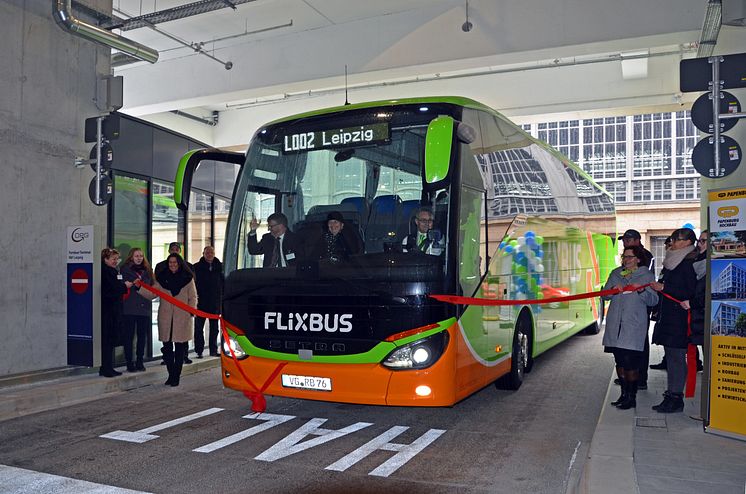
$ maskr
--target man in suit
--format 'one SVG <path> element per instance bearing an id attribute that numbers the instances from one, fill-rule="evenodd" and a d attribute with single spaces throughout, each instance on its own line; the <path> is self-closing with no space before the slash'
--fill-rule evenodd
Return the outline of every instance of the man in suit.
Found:
<path id="1" fill-rule="evenodd" d="M 435 217 L 432 209 L 428 207 L 424 206 L 417 209 L 415 216 L 415 222 L 417 227 L 417 231 L 406 236 L 402 242 L 402 252 L 421 252 L 431 255 L 440 255 L 443 251 L 442 238 L 439 231 L 432 229 Z"/>
<path id="2" fill-rule="evenodd" d="M 289 230 L 287 217 L 282 213 L 277 212 L 270 215 L 267 220 L 269 232 L 258 241 L 256 231 L 260 222 L 255 218 L 251 220 L 248 242 L 248 249 L 251 255 L 264 254 L 263 267 L 284 267 L 293 266 L 302 256 L 303 251 L 301 241 L 296 234 Z"/>

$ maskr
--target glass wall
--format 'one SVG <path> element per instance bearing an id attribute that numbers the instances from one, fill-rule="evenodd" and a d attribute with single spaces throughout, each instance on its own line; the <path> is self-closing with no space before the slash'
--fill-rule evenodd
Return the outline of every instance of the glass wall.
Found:
<path id="1" fill-rule="evenodd" d="M 691 163 L 691 152 L 697 140 L 697 132 L 691 121 L 689 111 L 678 111 L 624 116 L 550 122 L 527 125 L 529 132 L 556 148 L 576 162 L 613 196 L 617 203 L 644 202 L 660 202 L 680 200 L 698 200 L 700 193 L 699 178 Z"/>
<path id="2" fill-rule="evenodd" d="M 217 256 L 222 260 L 225 243 L 225 239 L 227 226 L 228 216 L 231 204 L 229 200 L 216 196 L 214 200 L 214 245 Z"/>
<path id="3" fill-rule="evenodd" d="M 213 241 L 212 230 L 212 196 L 205 193 L 192 191 L 190 194 L 188 221 L 188 237 L 186 249 L 186 256 L 188 261 L 192 263 L 198 262 L 201 257 L 204 247 L 211 245 Z"/>
<path id="4" fill-rule="evenodd" d="M 147 245 L 148 231 L 148 181 L 141 179 L 124 176 L 114 175 L 114 193 L 113 228 L 114 234 L 112 244 L 120 252 L 123 261 L 126 257 L 130 249 L 136 247 L 141 248 L 146 254 L 149 250 Z"/>

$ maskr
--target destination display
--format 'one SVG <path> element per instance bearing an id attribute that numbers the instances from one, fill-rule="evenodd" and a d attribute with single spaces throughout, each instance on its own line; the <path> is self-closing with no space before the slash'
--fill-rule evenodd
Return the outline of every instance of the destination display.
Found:
<path id="1" fill-rule="evenodd" d="M 376 123 L 353 127 L 293 133 L 286 134 L 281 136 L 284 154 L 331 148 L 348 148 L 373 144 L 388 141 L 390 137 L 390 131 L 388 123 Z"/>

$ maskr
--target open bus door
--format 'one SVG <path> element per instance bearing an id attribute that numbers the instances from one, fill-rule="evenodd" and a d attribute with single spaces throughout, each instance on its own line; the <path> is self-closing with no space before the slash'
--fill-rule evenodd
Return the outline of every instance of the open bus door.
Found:
<path id="1" fill-rule="evenodd" d="M 178 208 L 184 211 L 188 210 L 191 187 L 194 173 L 202 161 L 209 160 L 233 164 L 243 165 L 246 159 L 245 154 L 236 152 L 217 150 L 219 149 L 198 149 L 186 153 L 180 160 L 175 180 L 174 200 Z"/>

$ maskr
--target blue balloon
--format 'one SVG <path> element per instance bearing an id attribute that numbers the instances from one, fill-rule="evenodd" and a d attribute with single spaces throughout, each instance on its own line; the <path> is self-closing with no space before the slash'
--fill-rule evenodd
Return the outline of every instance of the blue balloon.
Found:
<path id="1" fill-rule="evenodd" d="M 539 258 L 543 258 L 544 251 L 543 250 L 540 246 L 535 253 L 536 257 Z"/>
<path id="2" fill-rule="evenodd" d="M 524 235 L 525 238 L 527 239 L 531 238 L 535 238 L 535 233 L 532 231 L 527 231 Z"/>
<path id="3" fill-rule="evenodd" d="M 514 249 L 511 245 L 506 245 L 504 249 L 506 253 L 512 253 Z"/>
<path id="4" fill-rule="evenodd" d="M 500 243 L 498 249 L 501 250 L 505 248 L 506 244 L 504 241 Z"/>
<path id="5" fill-rule="evenodd" d="M 682 228 L 687 228 L 693 230 L 695 229 L 693 225 L 691 223 L 687 223 L 683 225 Z"/>
<path id="6" fill-rule="evenodd" d="M 536 241 L 534 237 L 527 237 L 526 240 L 526 245 L 532 248 L 532 249 L 536 247 L 537 246 Z"/>

